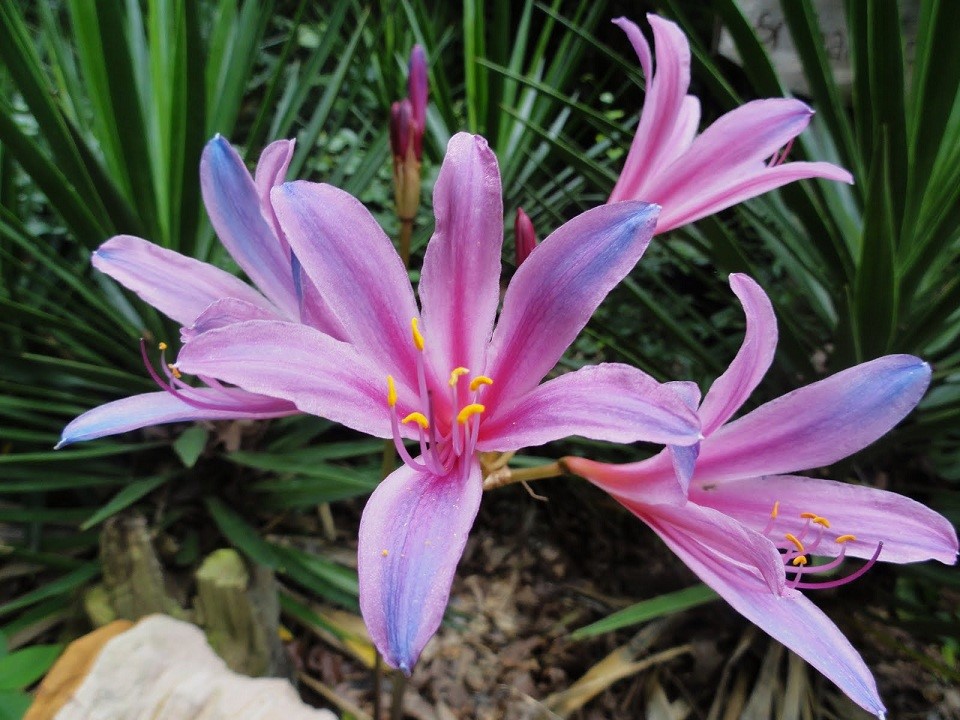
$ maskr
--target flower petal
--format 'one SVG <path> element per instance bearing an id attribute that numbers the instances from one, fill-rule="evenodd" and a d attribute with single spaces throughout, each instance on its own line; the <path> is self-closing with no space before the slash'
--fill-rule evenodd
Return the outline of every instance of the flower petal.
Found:
<path id="1" fill-rule="evenodd" d="M 362 432 L 381 437 L 392 437 L 390 418 L 386 401 L 386 380 L 380 369 L 350 346 L 304 325 L 273 321 L 255 320 L 208 331 L 196 336 L 181 349 L 176 365 L 182 372 L 215 378 L 238 386 L 248 391 L 290 401 L 302 411 L 330 419 Z M 397 389 L 405 406 L 413 404 L 412 391 L 398 382 Z"/>
<path id="2" fill-rule="evenodd" d="M 726 371 L 713 383 L 700 408 L 700 415 L 703 436 L 707 437 L 728 420 L 743 404 L 765 375 L 773 359 L 777 342 L 777 323 L 770 300 L 760 286 L 748 276 L 741 274 L 731 274 L 729 280 L 731 287 L 741 302 L 746 316 L 746 331 L 740 350 Z"/>
<path id="3" fill-rule="evenodd" d="M 499 300 L 503 219 L 502 191 L 497 159 L 483 138 L 459 132 L 451 139 L 434 188 L 434 209 L 437 226 L 425 253 L 419 288 L 423 317 L 423 331 L 436 368 L 444 368 L 444 373 L 461 365 L 482 373 Z"/>
<path id="4" fill-rule="evenodd" d="M 564 457 L 560 463 L 570 472 L 584 478 L 601 489 L 611 494 L 620 502 L 631 507 L 628 503 L 654 505 L 684 505 L 687 500 L 687 495 L 677 478 L 671 454 L 666 449 L 650 459 L 639 462 L 624 464 L 611 464 L 575 457 Z"/>
<path id="5" fill-rule="evenodd" d="M 670 547 L 698 577 L 725 599 L 734 609 L 803 658 L 832 681 L 860 706 L 881 717 L 885 711 L 872 675 L 860 655 L 828 617 L 798 591 L 785 588 L 782 594 L 772 593 L 756 571 L 748 565 L 733 560 L 724 552 L 714 553 L 698 532 L 696 521 L 680 523 L 681 515 L 696 507 L 691 504 L 684 508 L 657 508 L 656 516 L 644 518 Z"/>
<path id="6" fill-rule="evenodd" d="M 275 223 L 275 215 L 273 215 L 270 203 L 270 193 L 273 187 L 281 185 L 285 180 L 295 147 L 295 140 L 279 140 L 270 144 L 262 151 L 255 170 L 254 180 L 259 198 L 261 208 L 270 212 L 268 219 L 273 222 L 275 231 L 279 231 L 279 225 Z"/>
<path id="7" fill-rule="evenodd" d="M 211 303 L 196 319 L 190 326 L 181 328 L 181 340 L 186 343 L 201 333 L 241 322 L 252 320 L 284 320 L 274 312 L 266 310 L 256 305 L 233 298 L 225 298 Z"/>
<path id="8" fill-rule="evenodd" d="M 237 419 L 241 418 L 262 419 L 295 414 L 297 410 L 292 403 L 236 391 L 236 398 L 230 407 L 222 392 L 207 388 L 197 388 L 190 393 L 198 400 L 223 405 L 221 410 L 202 409 L 189 405 L 168 392 L 162 391 L 136 395 L 110 402 L 87 411 L 69 423 L 62 432 L 57 449 L 76 442 L 86 441 L 158 424 L 204 420 Z"/>
<path id="9" fill-rule="evenodd" d="M 724 426 L 702 442 L 694 482 L 701 485 L 765 475 L 772 475 L 828 465 L 859 451 L 886 433 L 906 416 L 920 400 L 930 381 L 931 368 L 920 359 L 909 355 L 890 355 L 854 367 L 775 399 L 735 421 Z"/>
<path id="10" fill-rule="evenodd" d="M 809 107 L 797 100 L 780 98 L 753 101 L 726 113 L 694 140 L 688 151 L 662 172 L 645 194 L 645 199 L 661 204 L 664 208 L 656 231 L 660 233 L 690 222 L 795 180 L 810 177 L 819 177 L 850 183 L 853 177 L 845 170 L 828 163 L 799 162 L 769 167 L 765 161 L 806 128 L 813 113 Z"/>
<path id="11" fill-rule="evenodd" d="M 774 530 L 778 536 L 788 533 L 799 535 L 806 521 L 800 517 L 801 513 L 813 512 L 826 518 L 830 523 L 829 533 L 814 555 L 838 555 L 840 547 L 831 539 L 848 534 L 854 535 L 857 540 L 846 543 L 846 554 L 851 557 L 870 558 L 881 540 L 883 548 L 878 559 L 885 562 L 904 563 L 935 559 L 947 564 L 955 563 L 958 549 L 957 535 L 951 523 L 943 516 L 918 502 L 895 493 L 873 488 L 829 480 L 795 476 L 775 475 L 721 483 L 708 489 L 696 484 L 691 488 L 690 497 L 695 502 L 712 507 L 733 517 L 759 532 L 768 524 L 774 503 L 779 503 Z"/>
<path id="12" fill-rule="evenodd" d="M 405 466 L 395 471 L 377 487 L 364 509 L 359 530 L 358 565 L 361 610 L 372 640 L 388 664 L 409 674 L 426 643 L 436 631 L 443 617 L 455 571 L 478 510 L 482 493 L 481 469 L 477 460 L 470 456 L 447 477 L 420 473 Z"/>
<path id="13" fill-rule="evenodd" d="M 649 47 L 637 25 L 623 17 L 612 21 L 626 32 L 638 55 L 647 81 L 647 88 L 639 123 L 623 169 L 609 201 L 614 202 L 631 199 L 650 200 L 641 193 L 663 165 L 664 156 L 673 157 L 686 148 L 679 148 L 671 143 L 681 141 L 684 136 L 675 134 L 678 124 L 686 126 L 690 118 L 686 113 L 681 123 L 680 115 L 690 80 L 690 48 L 686 37 L 676 24 L 649 13 L 648 18 L 653 30 L 656 59 L 655 75 L 650 72 Z"/>
<path id="14" fill-rule="evenodd" d="M 208 214 L 221 242 L 255 285 L 291 318 L 299 318 L 299 309 L 291 275 L 289 254 L 262 211 L 257 187 L 239 155 L 226 139 L 218 135 L 204 147 L 200 167 L 201 190 Z"/>
<path id="15" fill-rule="evenodd" d="M 634 266 L 648 245 L 656 222 L 658 207 L 643 203 L 623 202 L 592 209 L 564 224 L 541 243 L 517 270 L 506 292 L 502 310 L 489 351 L 486 374 L 495 380 L 484 397 L 492 408 L 495 398 L 516 396 L 532 389 L 556 363 L 607 294 Z"/>
<path id="16" fill-rule="evenodd" d="M 498 406 L 482 423 L 478 446 L 481 451 L 494 450 L 505 451 L 538 445 L 573 435 L 619 443 L 630 443 L 640 440 L 657 443 L 691 444 L 698 440 L 699 424 L 696 414 L 672 388 L 658 382 L 648 375 L 627 365 L 607 363 L 583 368 L 549 381 L 516 399 L 508 407 Z"/>
<path id="17" fill-rule="evenodd" d="M 354 196 L 329 185 L 298 181 L 284 184 L 272 192 L 273 205 L 291 247 L 332 311 L 343 324 L 348 339 L 361 352 L 410 385 L 416 385 L 416 366 L 410 326 L 411 319 L 419 315 L 406 270 L 391 242 L 366 208 Z"/>
<path id="18" fill-rule="evenodd" d="M 784 569 L 780 553 L 771 541 L 720 512 L 691 503 L 680 506 L 670 505 L 651 507 L 644 504 L 627 502 L 625 506 L 650 525 L 691 569 L 699 574 L 696 566 L 705 564 L 711 567 L 731 585 L 746 590 L 761 591 L 777 597 L 782 596 L 786 590 Z"/>
<path id="19" fill-rule="evenodd" d="M 254 289 L 236 277 L 218 268 L 133 236 L 121 235 L 110 238 L 93 253 L 91 261 L 94 266 L 138 295 L 142 299 L 182 325 L 189 326 L 213 302 L 222 298 L 233 297 L 256 306 L 267 312 L 276 313 L 274 306 Z"/>

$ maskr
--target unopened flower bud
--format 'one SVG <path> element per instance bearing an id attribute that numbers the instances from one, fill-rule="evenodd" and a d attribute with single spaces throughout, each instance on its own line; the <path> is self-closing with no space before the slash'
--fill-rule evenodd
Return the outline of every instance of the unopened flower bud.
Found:
<path id="1" fill-rule="evenodd" d="M 528 215 L 520 208 L 518 207 L 515 222 L 515 241 L 516 265 L 519 267 L 535 248 L 537 244 L 537 239 L 534 226 Z"/>

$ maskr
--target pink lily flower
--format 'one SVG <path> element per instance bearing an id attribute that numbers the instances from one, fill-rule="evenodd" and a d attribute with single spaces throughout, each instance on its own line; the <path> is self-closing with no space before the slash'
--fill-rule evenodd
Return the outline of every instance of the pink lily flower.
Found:
<path id="1" fill-rule="evenodd" d="M 805 104 L 793 99 L 771 99 L 751 101 L 726 114 L 697 136 L 700 114 L 699 99 L 687 93 L 690 81 L 690 48 L 686 37 L 676 24 L 651 13 L 647 16 L 655 38 L 656 72 L 653 67 L 650 46 L 637 25 L 624 17 L 612 21 L 625 31 L 638 56 L 647 83 L 646 94 L 637 130 L 623 169 L 608 202 L 617 202 L 631 199 L 659 203 L 662 207 L 656 233 L 666 232 L 796 180 L 815 177 L 852 183 L 852 175 L 842 168 L 826 162 L 784 162 L 794 138 L 805 129 L 814 112 Z"/>
<path id="2" fill-rule="evenodd" d="M 237 151 L 219 134 L 204 149 L 200 166 L 202 194 L 210 219 L 223 245 L 257 287 L 251 286 L 222 269 L 126 234 L 108 239 L 93 255 L 91 263 L 182 326 L 181 336 L 186 340 L 200 332 L 241 320 L 257 318 L 306 322 L 336 336 L 342 331 L 311 280 L 303 275 L 278 225 L 268 198 L 271 188 L 283 182 L 293 153 L 294 141 L 277 141 L 268 146 L 261 155 L 255 177 L 251 177 Z M 206 387 L 190 387 L 170 370 L 161 354 L 165 378 L 156 373 L 142 346 L 143 361 L 162 391 L 137 395 L 104 404 L 81 415 L 66 426 L 57 447 L 157 424 L 197 420 L 281 417 L 298 412 L 293 403 L 223 386 L 215 380 L 205 378 Z"/>
<path id="3" fill-rule="evenodd" d="M 728 422 L 763 377 L 772 360 L 777 340 L 776 320 L 769 299 L 751 278 L 736 274 L 729 279 L 746 312 L 747 328 L 743 345 L 729 368 L 717 379 L 698 408 L 703 438 L 698 451 L 677 458 L 666 451 L 641 463 L 609 465 L 579 458 L 565 458 L 567 468 L 608 492 L 653 529 L 688 566 L 735 609 L 817 668 L 862 707 L 882 717 L 884 710 L 871 672 L 843 634 L 801 590 L 836 587 L 856 579 L 877 561 L 904 563 L 935 559 L 948 564 L 956 562 L 957 536 L 949 520 L 919 503 L 894 493 L 847 483 L 793 475 L 793 471 L 829 465 L 869 445 L 903 419 L 920 400 L 930 381 L 930 366 L 911 355 L 891 355 L 858 365 L 771 401 L 733 422 Z M 815 574 L 833 571 L 846 557 L 867 558 L 867 564 L 846 577 L 813 582 Z M 832 558 L 821 566 L 810 563 L 809 555 Z M 686 383 L 692 404 L 700 398 L 695 386 Z"/>
<path id="4" fill-rule="evenodd" d="M 390 240 L 359 201 L 334 186 L 305 182 L 288 183 L 272 191 L 273 204 L 292 249 L 341 320 L 346 334 L 343 342 L 302 324 L 258 319 L 202 333 L 184 346 L 176 364 L 180 371 L 217 378 L 253 392 L 289 400 L 300 409 L 379 437 L 392 438 L 404 464 L 378 486 L 365 508 L 360 528 L 358 557 L 361 609 L 372 638 L 388 664 L 408 673 L 441 621 L 455 570 L 480 503 L 482 482 L 478 452 L 515 450 L 573 435 L 623 442 L 694 443 L 699 436 L 695 414 L 671 388 L 630 367 L 613 363 L 580 369 L 540 384 L 613 286 L 628 273 L 648 246 L 658 209 L 642 202 L 596 207 L 563 225 L 532 252 L 510 281 L 496 327 L 503 234 L 501 183 L 496 158 L 482 138 L 462 133 L 452 137 L 434 189 L 436 228 L 426 250 L 419 287 L 419 310 L 406 271 Z M 417 458 L 406 449 L 404 437 L 420 444 Z"/>

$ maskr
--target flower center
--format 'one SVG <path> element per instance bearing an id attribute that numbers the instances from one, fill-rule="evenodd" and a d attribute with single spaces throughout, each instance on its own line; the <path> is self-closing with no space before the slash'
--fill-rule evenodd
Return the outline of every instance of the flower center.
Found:
<path id="1" fill-rule="evenodd" d="M 839 546 L 839 551 L 832 561 L 818 565 L 811 565 L 808 556 L 816 553 L 823 543 L 831 524 L 827 518 L 811 512 L 802 512 L 799 516 L 804 522 L 797 534 L 786 532 L 780 540 L 770 536 L 780 515 L 779 502 L 775 502 L 763 534 L 772 540 L 781 551 L 781 556 L 788 576 L 787 586 L 794 589 L 826 589 L 844 585 L 857 579 L 863 575 L 876 563 L 883 546 L 883 541 L 879 542 L 872 556 L 867 563 L 852 573 L 841 578 L 820 582 L 805 582 L 803 578 L 809 575 L 832 571 L 844 562 L 847 545 L 858 540 L 853 534 L 843 534 L 835 537 L 832 542 Z"/>
<path id="2" fill-rule="evenodd" d="M 463 367 L 454 368 L 449 375 L 450 406 L 457 414 L 442 425 L 448 429 L 444 432 L 439 429 L 432 395 L 427 386 L 425 365 L 423 356 L 426 345 L 424 338 L 419 329 L 418 318 L 413 318 L 411 322 L 412 339 L 416 350 L 419 401 L 419 409 L 401 418 L 396 407 L 398 397 L 393 376 L 387 375 L 387 403 L 391 416 L 393 440 L 400 457 L 406 465 L 420 472 L 429 472 L 435 475 L 446 475 L 452 470 L 455 460 L 461 456 L 474 454 L 478 437 L 481 419 L 485 406 L 479 402 L 483 388 L 493 384 L 492 378 L 481 375 L 475 376 L 468 382 L 461 382 L 462 377 L 469 375 L 470 369 Z M 414 459 L 404 445 L 400 432 L 401 423 L 417 425 L 420 448 L 420 459 Z"/>

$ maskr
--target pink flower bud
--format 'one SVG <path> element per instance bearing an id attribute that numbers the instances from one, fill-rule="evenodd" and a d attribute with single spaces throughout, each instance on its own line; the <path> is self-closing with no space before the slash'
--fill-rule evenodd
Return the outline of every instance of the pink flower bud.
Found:
<path id="1" fill-rule="evenodd" d="M 413 122 L 411 102 L 407 97 L 392 104 L 391 109 L 389 130 L 390 134 L 390 141 L 392 152 L 395 158 L 402 159 L 406 157 L 411 137 Z"/>
<path id="2" fill-rule="evenodd" d="M 535 248 L 538 242 L 533 224 L 528 215 L 520 208 L 518 207 L 515 222 L 515 241 L 516 263 L 518 268 Z"/>

